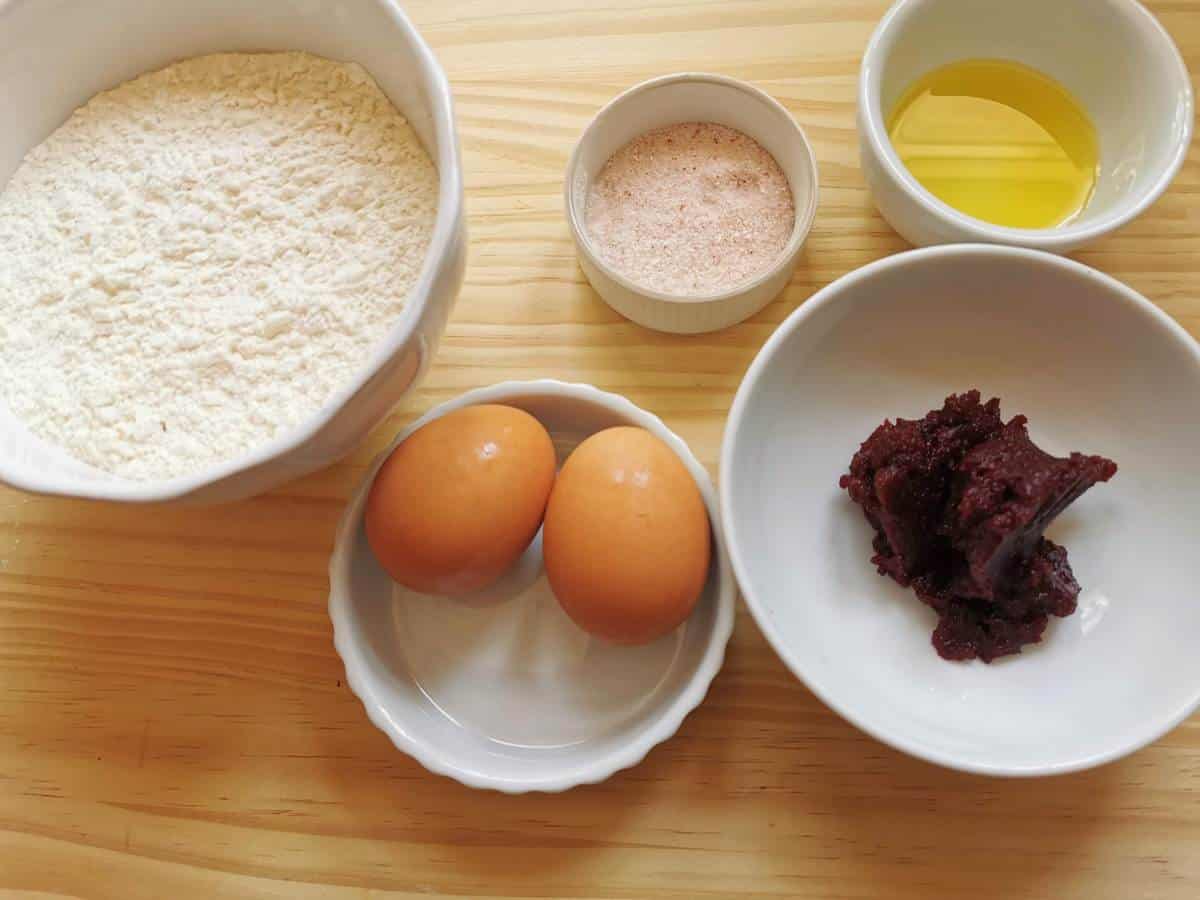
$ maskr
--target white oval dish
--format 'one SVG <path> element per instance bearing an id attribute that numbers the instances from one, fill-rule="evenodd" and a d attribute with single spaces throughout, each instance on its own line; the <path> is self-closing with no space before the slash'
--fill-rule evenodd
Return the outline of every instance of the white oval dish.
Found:
<path id="1" fill-rule="evenodd" d="M 584 385 L 536 381 L 505 383 L 467 393 L 436 408 L 404 430 L 375 461 L 348 506 L 338 530 L 330 566 L 330 610 L 337 650 L 344 662 L 349 686 L 361 700 L 371 720 L 401 749 L 430 770 L 474 787 L 513 793 L 562 790 L 599 781 L 639 762 L 653 747 L 673 735 L 687 714 L 701 702 L 721 665 L 733 625 L 735 588 L 717 517 L 715 493 L 707 473 L 682 440 L 658 419 L 621 397 Z M 363 511 L 371 482 L 392 448 L 425 423 L 461 407 L 483 403 L 509 404 L 529 411 L 549 429 L 561 462 L 584 437 L 610 426 L 633 425 L 649 430 L 676 452 L 696 480 L 708 508 L 715 540 L 710 578 L 691 618 L 671 635 L 643 648 L 616 647 L 589 637 L 565 616 L 551 593 L 541 568 L 539 537 L 514 570 L 493 588 L 466 598 L 433 598 L 395 586 L 377 563 L 364 536 Z"/>
<path id="2" fill-rule="evenodd" d="M 1160 23 L 1135 0 L 901 0 L 882 18 L 864 54 L 859 86 L 858 117 L 862 166 L 879 211 L 898 233 L 917 246 L 955 242 L 990 242 L 1067 253 L 1112 232 L 1136 218 L 1166 190 L 1186 158 L 1194 126 L 1194 99 L 1190 78 L 1180 52 Z M 1007 228 L 980 221 L 945 204 L 916 181 L 895 152 L 887 133 L 887 121 L 896 102 L 913 83 L 929 72 L 955 61 L 996 58 L 1017 61 L 1055 78 L 1082 103 L 1096 127 L 1100 139 L 1101 161 L 1096 191 L 1088 207 L 1073 221 L 1059 228 L 1036 230 Z"/>
<path id="3" fill-rule="evenodd" d="M 216 52 L 299 50 L 363 65 L 412 125 L 439 170 L 439 207 L 430 249 L 403 312 L 355 377 L 304 424 L 243 456 L 179 478 L 149 482 L 131 481 L 90 467 L 36 437 L 5 409 L 0 407 L 0 481 L 31 492 L 124 502 L 226 502 L 257 494 L 332 463 L 353 449 L 426 373 L 462 282 L 467 255 L 460 155 L 450 88 L 441 67 L 416 29 L 393 0 L 346 0 L 337 4 L 228 0 L 145 3 L 140 0 L 70 0 L 51 4 L 18 0 L 0 6 L 0 185 L 7 180 L 25 155 L 94 94 L 180 59 Z"/>
<path id="4" fill-rule="evenodd" d="M 783 661 L 824 702 L 866 732 L 908 753 L 946 766 L 989 775 L 1033 776 L 1083 769 L 1117 759 L 1161 737 L 1200 705 L 1200 603 L 1196 602 L 1195 548 L 1200 545 L 1200 481 L 1194 469 L 1200 433 L 1200 347 L 1169 317 L 1128 287 L 1083 265 L 1041 252 L 995 246 L 958 245 L 895 255 L 844 277 L 810 299 L 780 326 L 753 363 L 734 401 L 722 450 L 721 492 L 726 541 L 747 605 Z M 1111 483 L 1096 486 L 1052 525 L 1048 535 L 1064 544 L 1083 590 L 1076 615 L 1052 622 L 1043 643 L 994 664 L 945 662 L 930 645 L 936 616 L 911 593 L 878 575 L 870 563 L 872 530 L 837 483 L 860 444 L 886 418 L 920 418 L 950 394 L 974 388 L 1001 398 L 1006 418 L 1027 413 L 1033 439 L 1051 453 L 1096 452 L 1116 460 L 1121 469 Z"/>
<path id="5" fill-rule="evenodd" d="M 762 309 L 787 286 L 815 217 L 818 200 L 818 174 L 814 155 L 805 135 L 787 110 L 766 93 L 737 79 L 702 73 L 681 73 L 656 78 L 634 86 L 609 102 L 585 129 L 570 158 L 565 179 L 566 211 L 582 270 L 599 295 L 616 311 L 644 327 L 671 333 L 690 334 L 713 331 L 736 324 Z M 718 293 L 693 296 L 672 295 L 638 285 L 606 263 L 592 245 L 584 222 L 589 185 L 613 154 L 634 139 L 652 129 L 691 121 L 711 122 L 733 128 L 754 139 L 775 158 L 791 186 L 796 218 L 790 241 L 770 269 L 748 282 Z"/>

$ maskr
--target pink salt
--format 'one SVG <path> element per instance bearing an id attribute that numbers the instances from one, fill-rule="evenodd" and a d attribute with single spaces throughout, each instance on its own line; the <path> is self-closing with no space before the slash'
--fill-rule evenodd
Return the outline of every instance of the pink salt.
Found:
<path id="1" fill-rule="evenodd" d="M 788 182 L 775 159 L 757 142 L 740 131 L 712 123 L 691 122 L 650 130 L 615 152 L 592 182 L 587 200 L 585 222 L 593 246 L 603 260 L 635 284 L 669 294 L 698 296 L 727 290 L 765 273 L 778 259 L 794 231 L 795 208 Z"/>

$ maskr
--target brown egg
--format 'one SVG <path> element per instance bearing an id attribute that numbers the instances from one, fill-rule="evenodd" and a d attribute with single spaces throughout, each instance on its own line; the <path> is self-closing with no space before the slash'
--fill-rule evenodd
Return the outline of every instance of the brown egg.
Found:
<path id="1" fill-rule="evenodd" d="M 375 478 L 366 505 L 365 522 L 367 538 L 378 561 L 396 582 L 422 593 L 450 595 L 480 590 L 494 582 L 516 562 L 538 532 L 555 476 L 556 456 L 551 437 L 539 421 L 524 411 L 502 405 L 478 405 L 456 410 L 421 427 L 396 447 Z"/>
<path id="2" fill-rule="evenodd" d="M 623 426 L 597 433 L 580 444 L 565 463 L 553 488 L 544 523 L 543 546 L 545 567 L 551 587 L 565 611 L 581 628 L 596 636 L 621 644 L 646 644 L 672 631 L 690 615 L 706 582 L 711 552 L 710 520 L 697 484 L 678 456 L 660 440 L 644 429 Z"/>

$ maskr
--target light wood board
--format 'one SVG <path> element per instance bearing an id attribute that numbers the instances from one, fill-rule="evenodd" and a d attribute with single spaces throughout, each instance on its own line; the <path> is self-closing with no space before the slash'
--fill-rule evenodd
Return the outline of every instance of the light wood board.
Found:
<path id="1" fill-rule="evenodd" d="M 406 5 L 447 69 L 456 92 L 465 152 L 472 247 L 465 289 L 430 377 L 405 407 L 346 462 L 256 501 L 211 510 L 155 510 L 39 499 L 0 488 L 0 888 L 114 898 L 275 897 L 459 896 L 464 897 L 709 898 L 743 896 L 861 898 L 1052 898 L 1191 900 L 1200 894 L 1200 720 L 1187 723 L 1152 748 L 1099 771 L 1042 782 L 991 781 L 943 771 L 887 749 L 838 719 L 787 673 L 742 609 L 724 670 L 705 704 L 645 763 L 603 784 L 559 796 L 508 797 L 472 791 L 423 771 L 375 730 L 344 685 L 325 610 L 327 554 L 343 500 L 390 434 L 420 412 L 469 388 L 513 378 L 558 377 L 618 391 L 665 417 L 715 473 L 725 415 L 743 372 L 772 329 L 815 290 L 857 267 L 906 247 L 873 211 L 857 163 L 853 97 L 860 56 L 884 0 L 421 0 Z M 561 177 L 572 142 L 598 107 L 618 91 L 649 76 L 685 69 L 711 70 L 751 80 L 781 99 L 806 128 L 819 158 L 823 189 L 820 213 L 799 270 L 788 292 L 750 322 L 719 334 L 688 339 L 656 335 L 622 321 L 591 293 L 577 268 L 561 208 Z M 1142 220 L 1077 257 L 1129 283 L 1200 335 L 1200 151 L 1194 150 L 1173 189 Z M 1200 0 L 1150 2 L 1200 73 Z"/>

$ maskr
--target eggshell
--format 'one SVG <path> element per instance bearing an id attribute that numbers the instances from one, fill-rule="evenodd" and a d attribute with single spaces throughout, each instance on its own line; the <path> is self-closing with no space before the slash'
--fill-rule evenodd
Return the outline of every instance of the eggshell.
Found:
<path id="1" fill-rule="evenodd" d="M 543 549 L 545 566 L 550 585 L 564 610 L 580 627 L 594 635 L 619 644 L 646 644 L 672 631 L 690 615 L 706 582 L 711 553 L 710 519 L 696 482 L 677 455 L 653 434 L 640 428 L 622 427 L 601 431 L 581 443 L 564 464 L 552 491 L 544 522 Z"/>
<path id="2" fill-rule="evenodd" d="M 549 434 L 536 418 L 519 409 L 498 405 L 478 405 L 456 410 L 421 427 L 396 447 L 377 474 L 366 502 L 365 523 L 367 538 L 378 561 L 396 582 L 421 593 L 451 595 L 481 590 L 499 578 L 516 562 L 538 532 L 555 476 L 556 454 Z"/>

